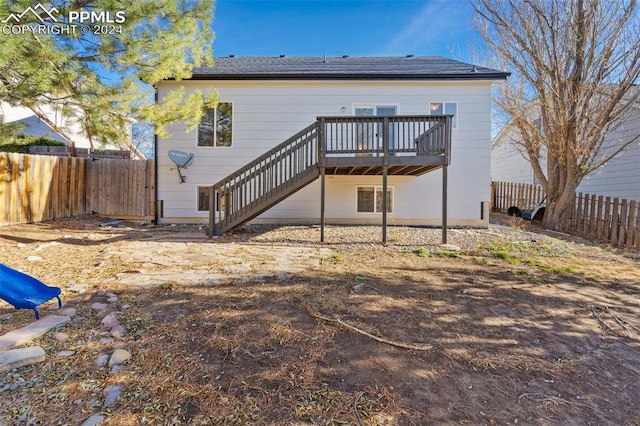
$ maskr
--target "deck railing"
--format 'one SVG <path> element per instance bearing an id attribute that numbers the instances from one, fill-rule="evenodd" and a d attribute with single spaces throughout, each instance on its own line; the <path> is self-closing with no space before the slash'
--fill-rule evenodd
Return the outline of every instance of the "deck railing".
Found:
<path id="1" fill-rule="evenodd" d="M 450 140 L 452 116 L 448 115 L 432 116 L 381 116 L 359 117 L 320 117 L 318 121 L 322 130 L 323 140 L 321 149 L 324 156 L 382 156 L 386 154 L 392 156 L 425 155 L 434 156 L 443 155 L 448 157 L 450 150 Z"/>

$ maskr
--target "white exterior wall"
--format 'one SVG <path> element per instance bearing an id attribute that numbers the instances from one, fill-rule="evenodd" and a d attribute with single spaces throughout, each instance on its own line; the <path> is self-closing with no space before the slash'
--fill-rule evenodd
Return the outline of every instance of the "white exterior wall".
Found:
<path id="1" fill-rule="evenodd" d="M 291 81 L 254 82 L 249 81 L 182 82 L 163 82 L 158 89 L 159 100 L 171 89 L 184 84 L 187 90 L 217 88 L 220 95 L 220 102 L 233 102 L 233 146 L 229 148 L 197 147 L 197 131 L 186 133 L 183 125 L 174 125 L 169 128 L 172 137 L 158 141 L 158 204 L 162 206 L 160 222 L 202 222 L 207 220 L 208 212 L 197 212 L 197 185 L 211 185 L 315 121 L 317 116 L 354 115 L 354 106 L 369 105 L 397 106 L 397 115 L 429 114 L 429 102 L 458 102 L 458 126 L 452 134 L 452 163 L 449 168 L 448 217 L 451 225 L 486 226 L 489 218 L 481 219 L 481 202 L 489 201 L 490 183 L 490 81 L 468 82 L 431 82 L 375 81 L 371 82 Z M 394 212 L 388 215 L 390 223 L 441 225 L 441 170 L 418 177 L 389 177 L 389 185 L 394 187 Z M 329 223 L 380 223 L 382 214 L 356 213 L 356 186 L 361 185 L 381 185 L 382 177 L 360 176 L 327 176 L 326 218 Z M 320 183 L 316 181 L 260 216 L 257 221 L 318 222 L 320 212 Z M 195 158 L 183 174 L 187 176 L 186 183 L 180 185 L 177 173 L 167 154 L 172 148 L 194 154 Z"/>
<path id="2" fill-rule="evenodd" d="M 512 136 L 501 132 L 496 138 L 492 144 L 491 149 L 491 181 L 498 181 L 531 184 L 535 183 L 534 173 L 529 160 L 525 158 L 518 148 L 514 145 Z"/>
<path id="3" fill-rule="evenodd" d="M 3 115 L 5 123 L 19 123 L 25 125 L 23 133 L 29 136 L 46 136 L 57 141 L 69 144 L 67 140 L 56 132 L 37 116 L 29 108 L 17 106 L 12 106 L 5 102 L 0 102 L 0 115 Z M 39 108 L 47 118 L 49 120 L 61 128 L 65 128 L 69 136 L 75 143 L 77 148 L 90 148 L 89 141 L 79 124 L 65 119 L 60 111 L 57 111 L 49 105 L 43 104 Z"/>
<path id="4" fill-rule="evenodd" d="M 584 178 L 576 191 L 580 192 L 640 201 L 640 140 L 637 140 L 619 155 L 610 161 L 604 166 L 594 171 Z M 636 108 L 631 116 L 622 127 L 618 129 L 607 137 L 605 144 L 616 145 L 633 137 L 640 138 L 640 108 Z"/>

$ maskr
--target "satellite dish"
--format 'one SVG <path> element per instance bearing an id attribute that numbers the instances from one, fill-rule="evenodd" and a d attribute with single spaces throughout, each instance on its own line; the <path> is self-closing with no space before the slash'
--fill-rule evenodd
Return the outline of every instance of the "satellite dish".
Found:
<path id="1" fill-rule="evenodd" d="M 188 154 L 182 151 L 176 150 L 169 150 L 168 153 L 169 158 L 180 168 L 186 168 L 189 163 L 193 159 L 194 155 L 193 153 Z"/>
<path id="2" fill-rule="evenodd" d="M 180 180 L 180 183 L 184 183 L 187 177 L 182 175 L 181 170 L 182 169 L 187 167 L 194 157 L 193 153 L 188 154 L 182 151 L 176 150 L 169 150 L 168 155 L 171 161 L 176 165 Z"/>

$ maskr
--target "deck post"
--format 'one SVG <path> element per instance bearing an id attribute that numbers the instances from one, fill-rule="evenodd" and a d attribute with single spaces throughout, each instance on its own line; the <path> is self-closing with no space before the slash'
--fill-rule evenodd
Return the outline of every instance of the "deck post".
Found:
<path id="1" fill-rule="evenodd" d="M 320 216 L 321 214 L 320 221 L 320 242 L 324 242 L 325 238 L 325 194 L 326 190 L 325 177 L 325 167 L 321 167 L 320 171 L 321 183 L 321 195 Z"/>
<path id="2" fill-rule="evenodd" d="M 324 135 L 325 121 L 325 117 L 317 117 L 317 161 L 320 168 L 321 185 L 320 216 L 320 242 L 324 242 L 325 238 L 325 204 L 326 186 L 325 177 L 326 173 L 325 166 L 325 157 L 326 153 Z"/>
<path id="3" fill-rule="evenodd" d="M 209 224 L 208 235 L 211 239 L 215 234 L 215 200 L 216 192 L 213 186 L 211 186 L 209 192 Z"/>
<path id="4" fill-rule="evenodd" d="M 389 122 L 389 117 L 383 117 L 383 127 L 382 131 L 383 137 L 383 174 L 382 203 L 383 207 L 382 216 L 382 228 L 383 228 L 382 242 L 385 246 L 387 242 L 387 210 L 388 196 L 387 192 L 388 186 L 388 175 L 389 153 L 389 143 L 390 139 Z"/>
<path id="5" fill-rule="evenodd" d="M 388 169 L 387 165 L 383 165 L 383 170 L 382 205 L 383 203 L 382 220 L 383 229 L 382 236 L 382 242 L 385 246 L 387 243 L 387 210 L 388 196 L 387 192 L 388 184 Z"/>
<path id="6" fill-rule="evenodd" d="M 442 183 L 442 244 L 447 244 L 447 194 L 448 166 L 445 164 L 443 168 Z"/>

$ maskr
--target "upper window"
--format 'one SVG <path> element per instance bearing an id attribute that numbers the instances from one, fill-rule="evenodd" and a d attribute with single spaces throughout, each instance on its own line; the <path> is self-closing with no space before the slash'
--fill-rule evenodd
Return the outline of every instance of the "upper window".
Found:
<path id="1" fill-rule="evenodd" d="M 452 122 L 452 128 L 455 129 L 457 128 L 457 102 L 430 102 L 430 115 L 446 115 L 451 114 L 453 115 Z"/>
<path id="2" fill-rule="evenodd" d="M 197 147 L 232 147 L 232 141 L 233 106 L 231 102 L 220 102 L 216 108 L 209 108 L 205 110 L 201 123 L 198 126 L 198 134 Z"/>
<path id="3" fill-rule="evenodd" d="M 357 213 L 381 213 L 383 210 L 383 191 L 382 187 L 376 186 L 359 186 L 357 189 Z M 387 187 L 387 213 L 393 213 L 393 187 Z"/>

